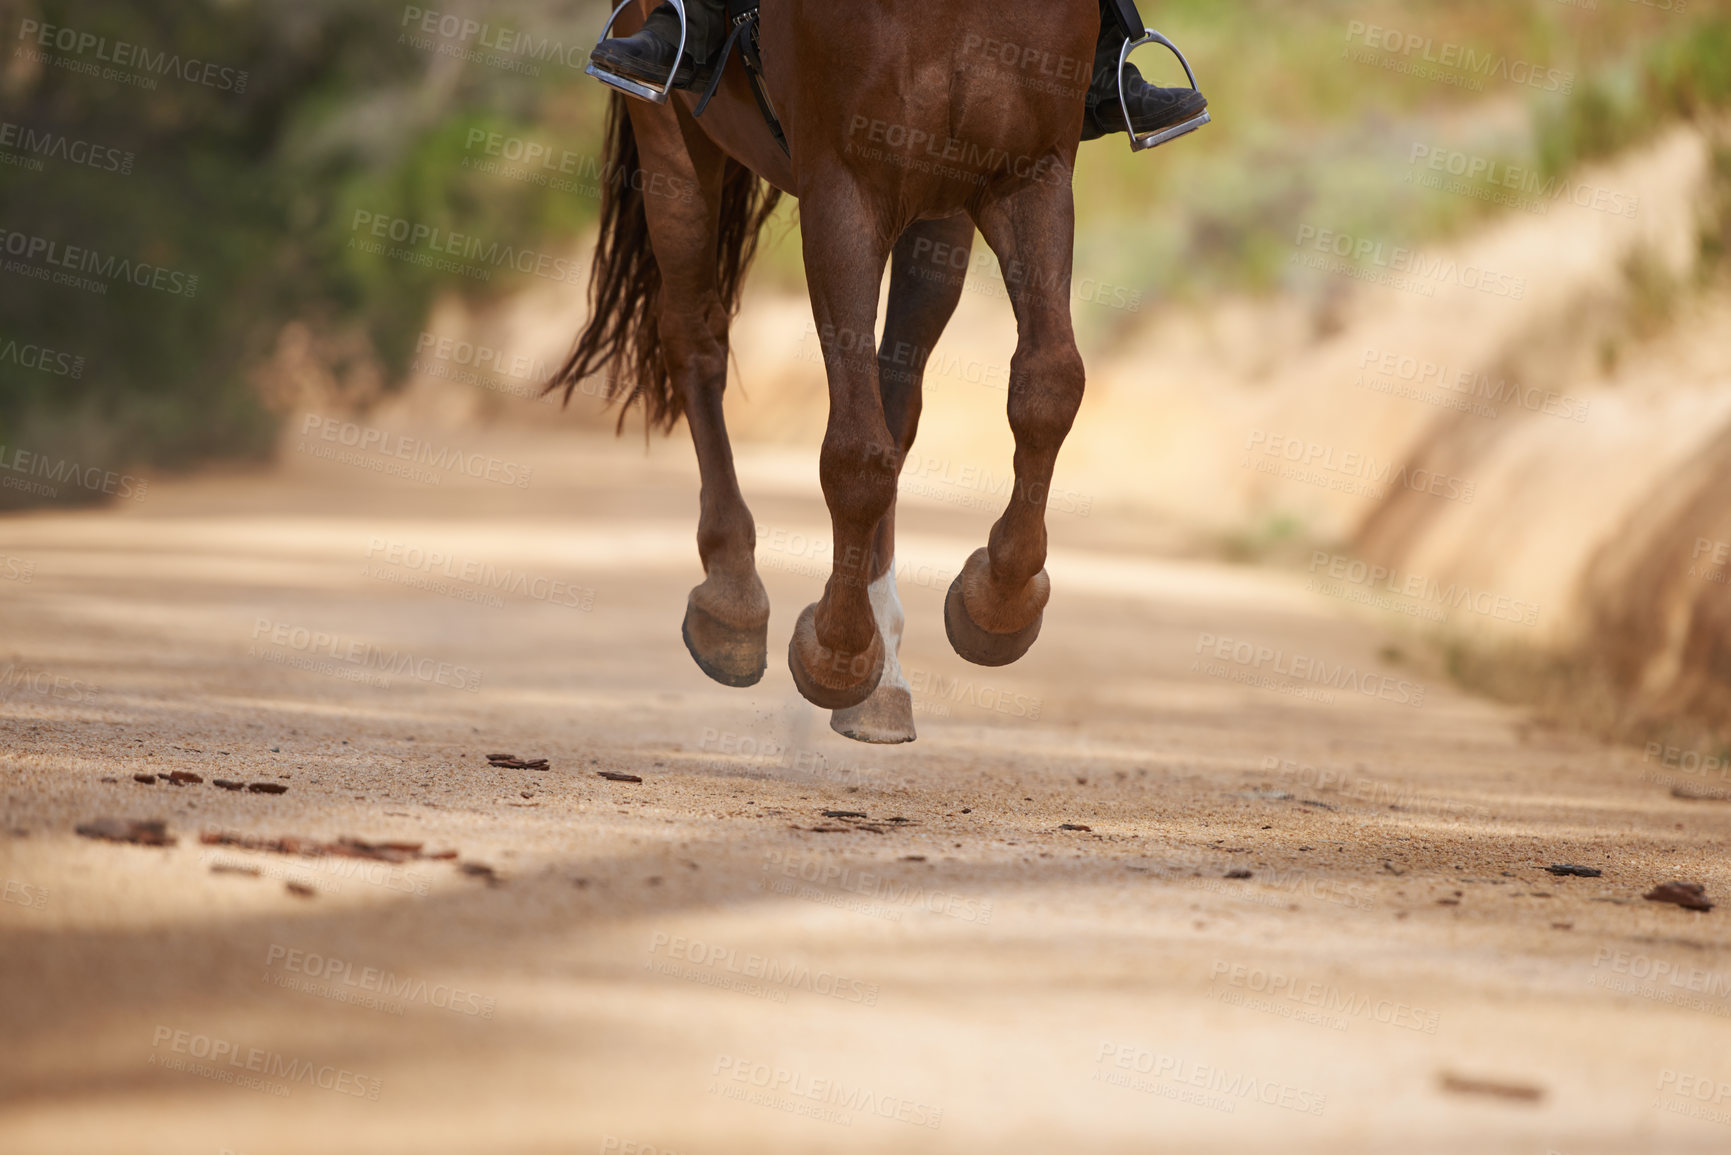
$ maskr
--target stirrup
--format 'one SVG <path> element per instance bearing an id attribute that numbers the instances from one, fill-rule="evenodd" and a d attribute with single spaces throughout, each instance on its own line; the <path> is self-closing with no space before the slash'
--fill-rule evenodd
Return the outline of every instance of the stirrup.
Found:
<path id="1" fill-rule="evenodd" d="M 1184 68 L 1192 90 L 1199 91 L 1193 71 L 1181 51 L 1166 37 L 1157 31 L 1145 28 L 1142 36 L 1134 40 L 1127 40 L 1120 52 L 1117 75 L 1120 95 L 1120 104 L 1125 126 L 1129 133 L 1133 151 L 1141 151 L 1153 148 L 1194 131 L 1211 122 L 1210 112 L 1206 110 L 1182 122 L 1143 136 L 1137 136 L 1132 126 L 1124 83 L 1124 71 L 1132 50 L 1151 43 L 1157 43 L 1166 47 L 1176 56 Z"/>
<path id="2" fill-rule="evenodd" d="M 681 26 L 679 42 L 668 78 L 664 86 L 658 89 L 597 67 L 592 57 L 584 72 L 608 86 L 632 96 L 657 104 L 666 104 L 680 66 L 684 59 L 688 22 L 683 0 L 667 0 L 675 9 L 679 17 Z M 619 16 L 634 0 L 623 0 L 612 12 L 597 42 L 597 46 L 606 41 Z"/>

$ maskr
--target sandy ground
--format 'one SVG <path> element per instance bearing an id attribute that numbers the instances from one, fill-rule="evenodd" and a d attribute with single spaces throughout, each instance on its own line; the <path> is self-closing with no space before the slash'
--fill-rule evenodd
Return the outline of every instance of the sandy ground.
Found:
<path id="1" fill-rule="evenodd" d="M 437 486 L 314 458 L 291 444 L 278 474 L 155 484 L 143 501 L 0 521 L 0 882 L 0 1148 L 10 1153 L 598 1152 L 1708 1152 L 1731 1148 L 1731 916 L 1641 901 L 1648 887 L 1677 877 L 1731 895 L 1731 805 L 1674 797 L 1727 784 L 1527 724 L 1518 713 L 1462 695 L 1377 625 L 1283 577 L 1175 556 L 1169 529 L 1096 510 L 1052 518 L 1054 598 L 1038 646 L 1016 667 L 981 671 L 951 654 L 941 627 L 942 590 L 990 521 L 966 489 L 929 494 L 904 508 L 902 557 L 920 741 L 893 749 L 846 742 L 794 694 L 780 651 L 796 613 L 817 594 L 825 522 L 809 460 L 743 455 L 774 612 L 770 673 L 751 691 L 709 684 L 679 644 L 684 593 L 697 578 L 689 447 L 501 433 L 476 447 L 533 473 L 527 488 L 444 476 Z M 200 834 L 410 841 L 459 856 L 390 862 L 203 845 Z M 177 844 L 155 849 L 77 837 L 74 827 L 101 818 L 164 819 Z M 1354 669 L 1379 696 L 1337 689 L 1330 701 L 1279 667 Z M 496 752 L 550 760 L 543 771 L 488 767 Z M 1213 638 L 1281 653 L 1258 670 Z M 286 785 L 277 795 L 216 788 L 216 778 Z M 1601 878 L 1551 876 L 1558 862 L 1602 868 Z M 135 782 L 180 770 L 203 783 Z"/>

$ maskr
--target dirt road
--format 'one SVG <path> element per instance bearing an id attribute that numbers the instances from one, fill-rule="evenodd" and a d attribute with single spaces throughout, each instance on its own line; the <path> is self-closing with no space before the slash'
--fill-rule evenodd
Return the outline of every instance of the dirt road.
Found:
<path id="1" fill-rule="evenodd" d="M 1728 790 L 1690 751 L 1650 758 L 1530 727 L 1517 713 L 1464 696 L 1340 600 L 1304 591 L 1302 580 L 1163 555 L 1170 532 L 1095 509 L 1052 518 L 1054 599 L 1038 646 L 1017 666 L 987 672 L 956 659 L 942 634 L 942 591 L 991 518 L 963 480 L 906 506 L 900 559 L 920 741 L 893 749 L 848 743 L 797 698 L 778 650 L 827 562 L 814 470 L 799 458 L 742 455 L 774 611 L 770 674 L 751 691 L 705 681 L 678 640 L 685 592 L 699 576 L 692 536 L 696 486 L 688 446 L 501 434 L 480 442 L 495 479 L 386 477 L 381 459 L 322 461 L 292 442 L 278 474 L 155 484 L 141 501 L 0 521 L 0 766 L 7 804 L 0 839 L 0 1150 L 23 1153 L 588 1152 L 1708 1152 L 1731 1148 L 1731 909 L 1698 914 L 1641 897 L 1672 878 L 1731 896 L 1731 804 L 1674 797 Z M 287 837 L 424 845 L 314 858 L 231 844 Z M 80 838 L 74 827 L 103 819 L 164 820 L 173 847 Z M 546 769 L 490 767 L 490 753 L 549 760 Z M 286 786 L 277 794 L 216 787 L 216 780 Z M 1599 877 L 1552 875 L 1553 863 L 1598 869 Z"/>

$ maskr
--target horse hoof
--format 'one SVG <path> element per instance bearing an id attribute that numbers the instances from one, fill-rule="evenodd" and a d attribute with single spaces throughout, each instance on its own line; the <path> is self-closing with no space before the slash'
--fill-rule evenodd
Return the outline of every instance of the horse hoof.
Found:
<path id="1" fill-rule="evenodd" d="M 767 618 L 761 626 L 741 628 L 726 624 L 698 606 L 693 596 L 682 624 L 682 636 L 689 652 L 702 671 L 714 681 L 735 688 L 749 687 L 759 682 L 767 669 Z"/>
<path id="2" fill-rule="evenodd" d="M 816 706 L 833 710 L 855 706 L 865 701 L 877 687 L 885 664 L 885 651 L 881 635 L 875 631 L 868 651 L 848 657 L 822 646 L 816 635 L 815 622 L 816 602 L 801 612 L 789 644 L 789 668 L 796 686 L 804 698 Z"/>
<path id="3" fill-rule="evenodd" d="M 833 711 L 830 723 L 832 730 L 855 741 L 874 744 L 896 744 L 914 741 L 917 737 L 913 717 L 913 703 L 910 690 L 903 686 L 880 685 L 865 701 L 854 707 Z"/>
<path id="4" fill-rule="evenodd" d="M 1039 635 L 1044 611 L 1035 616 L 1029 624 L 1012 633 L 993 633 L 977 625 L 968 613 L 963 596 L 963 575 L 959 574 L 950 587 L 945 601 L 945 617 L 946 633 L 955 652 L 970 663 L 991 667 L 1008 665 L 1020 659 L 1031 647 Z"/>

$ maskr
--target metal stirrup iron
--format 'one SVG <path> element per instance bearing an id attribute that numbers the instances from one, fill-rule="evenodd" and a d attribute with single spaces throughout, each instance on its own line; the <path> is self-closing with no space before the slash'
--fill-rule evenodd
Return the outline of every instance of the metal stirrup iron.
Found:
<path id="1" fill-rule="evenodd" d="M 586 74 L 619 91 L 658 104 L 665 104 L 673 88 L 680 66 L 684 59 L 688 28 L 688 21 L 683 0 L 667 0 L 677 12 L 681 26 L 679 42 L 666 83 L 660 90 L 597 67 L 592 58 L 585 70 Z M 623 0 L 612 12 L 597 42 L 597 46 L 609 38 L 609 34 L 621 13 L 636 0 Z"/>
<path id="2" fill-rule="evenodd" d="M 1206 110 L 1180 123 L 1144 136 L 1137 136 L 1132 126 L 1124 84 L 1124 71 L 1132 50 L 1151 43 L 1158 43 L 1171 51 L 1183 66 L 1192 90 L 1199 90 L 1194 74 L 1182 52 L 1166 36 L 1146 27 L 1139 38 L 1127 40 L 1120 52 L 1117 75 L 1120 105 L 1126 127 L 1129 131 L 1133 151 L 1140 151 L 1153 148 L 1194 131 L 1211 122 L 1210 113 Z"/>

